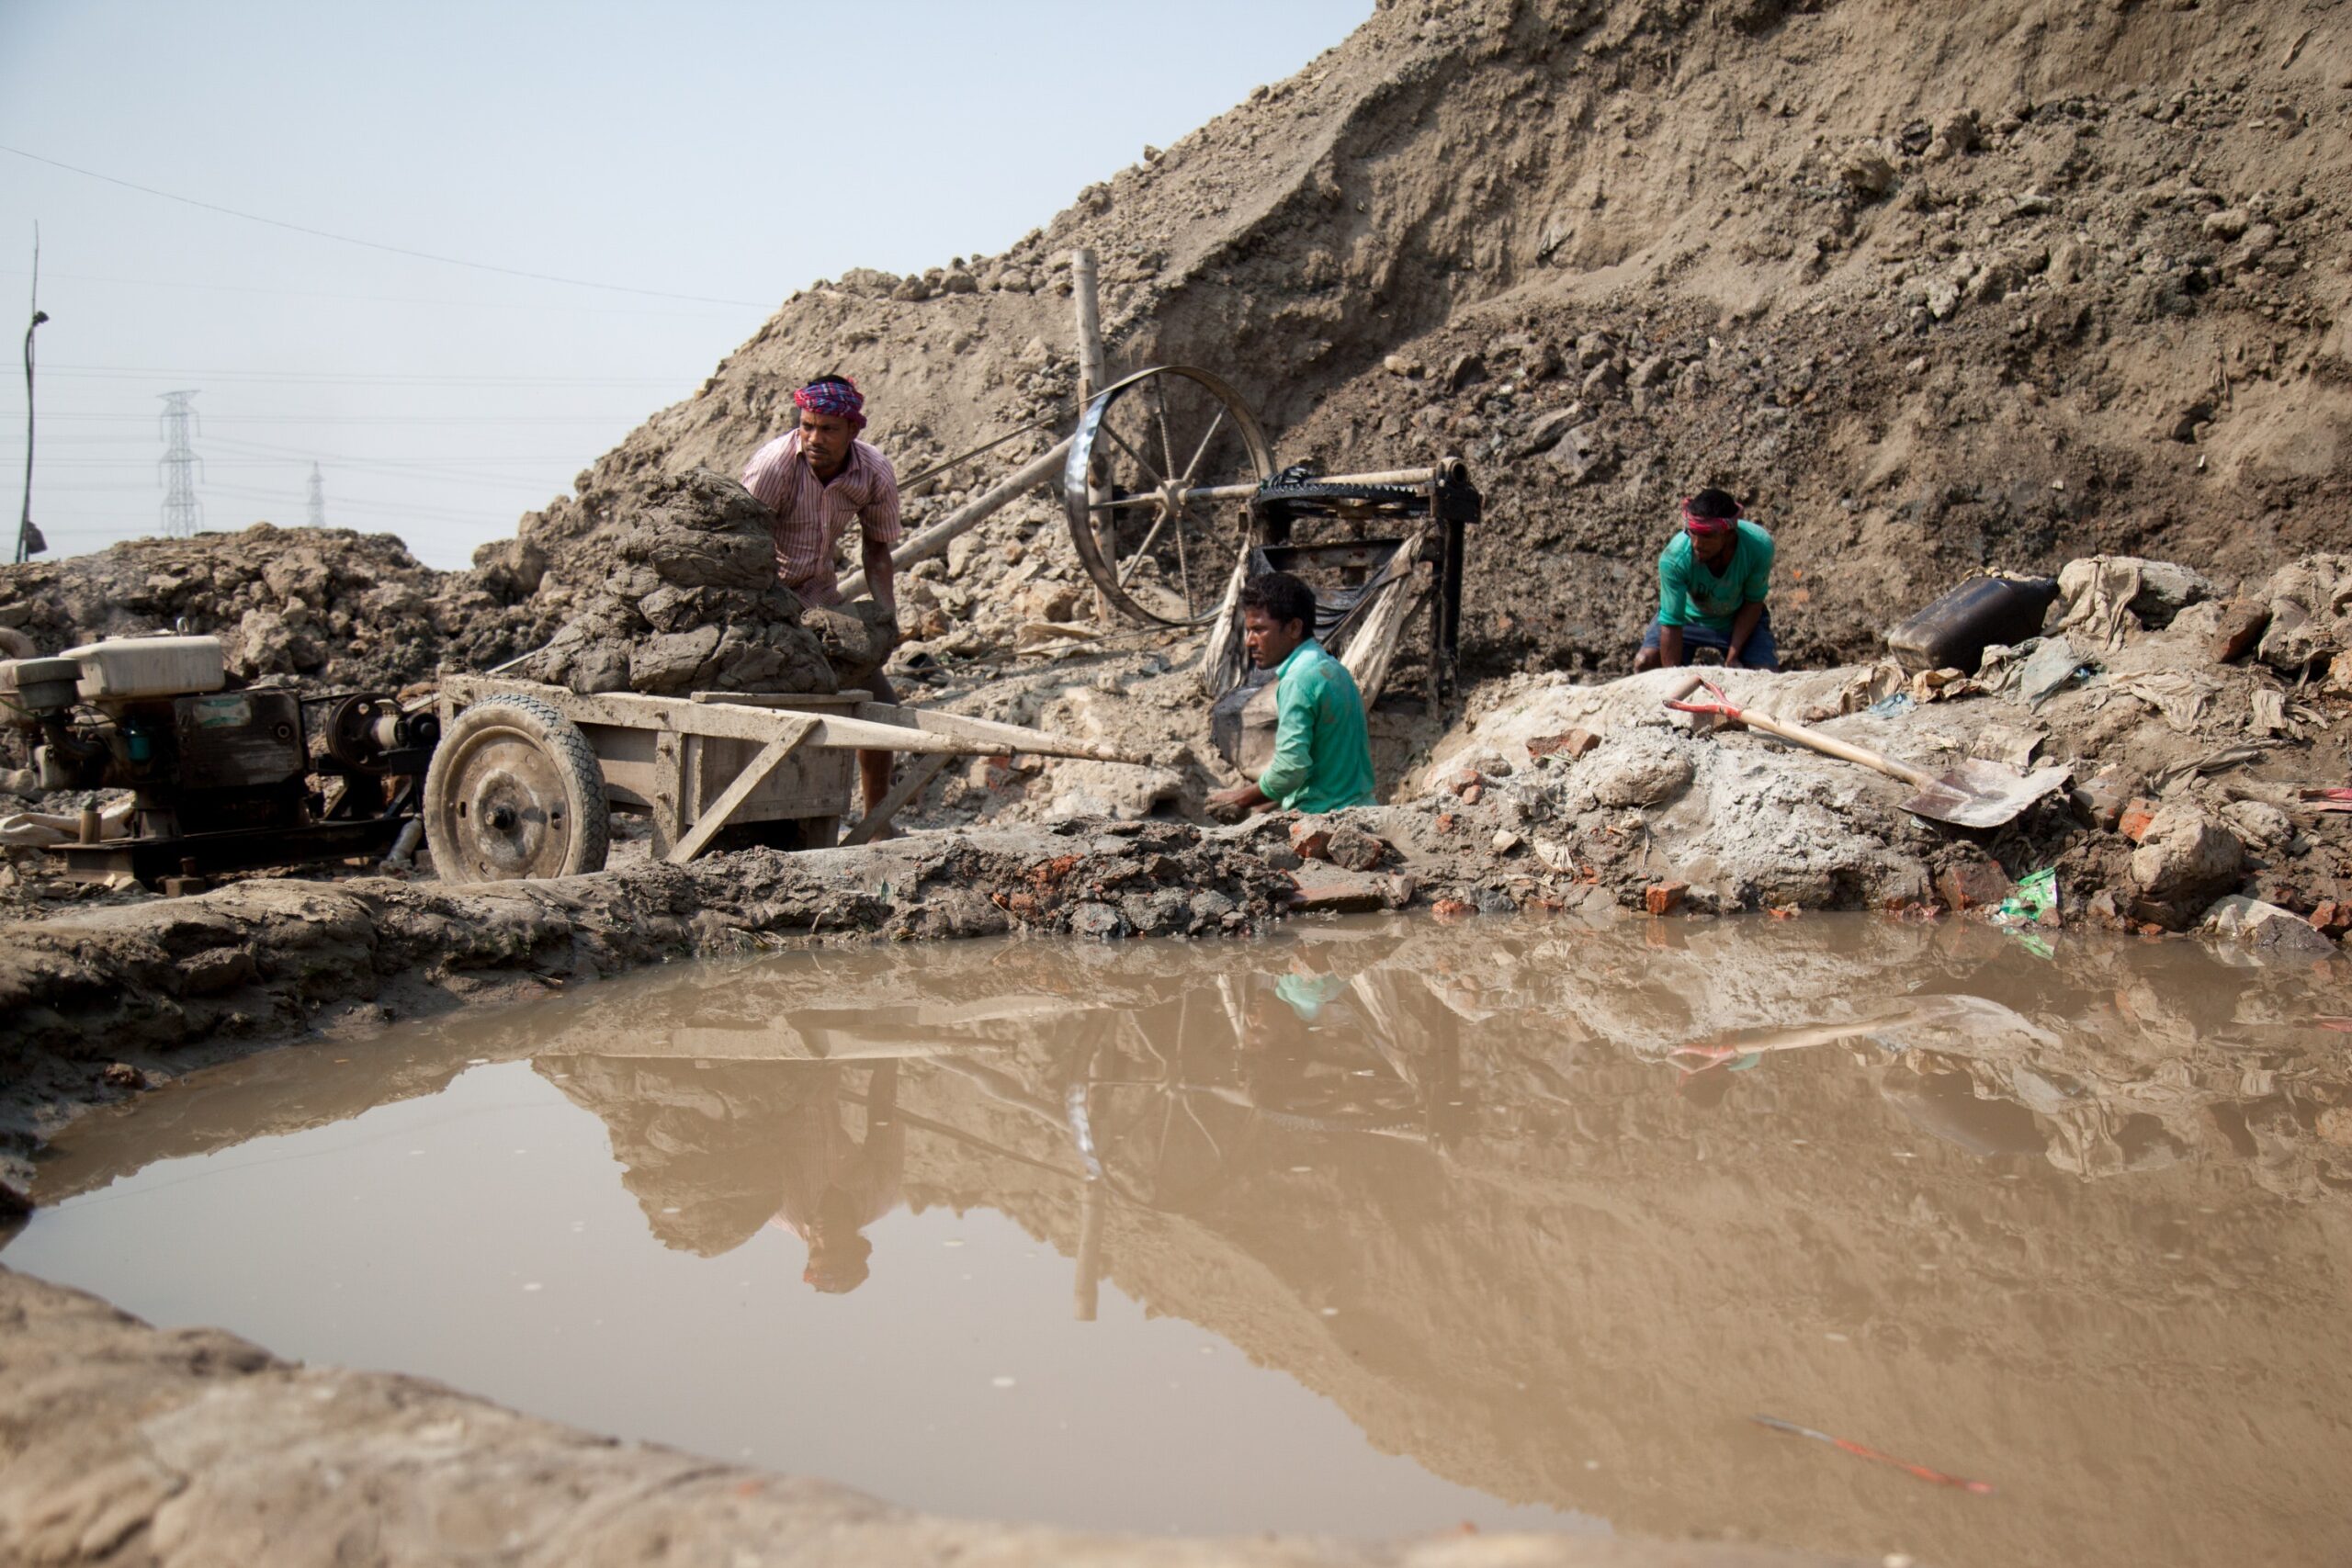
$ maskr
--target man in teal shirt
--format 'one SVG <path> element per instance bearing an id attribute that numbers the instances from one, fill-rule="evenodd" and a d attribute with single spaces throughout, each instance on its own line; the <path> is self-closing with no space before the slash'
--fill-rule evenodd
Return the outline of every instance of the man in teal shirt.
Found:
<path id="1" fill-rule="evenodd" d="M 1245 644 L 1255 666 L 1276 671 L 1277 727 L 1273 758 L 1256 781 L 1215 793 L 1206 802 L 1211 808 L 1256 810 L 1272 807 L 1314 813 L 1375 803 L 1364 708 L 1352 675 L 1311 636 L 1316 605 L 1311 590 L 1295 575 L 1277 572 L 1258 576 L 1244 585 L 1239 597 Z"/>
<path id="2" fill-rule="evenodd" d="M 1646 629 L 1634 665 L 1635 671 L 1683 665 L 1690 646 L 1721 649 L 1724 667 L 1777 671 L 1777 651 L 1766 602 L 1775 546 L 1767 531 L 1742 517 L 1741 504 L 1725 491 L 1707 488 L 1683 502 L 1681 511 L 1682 528 L 1659 557 L 1660 609 Z"/>

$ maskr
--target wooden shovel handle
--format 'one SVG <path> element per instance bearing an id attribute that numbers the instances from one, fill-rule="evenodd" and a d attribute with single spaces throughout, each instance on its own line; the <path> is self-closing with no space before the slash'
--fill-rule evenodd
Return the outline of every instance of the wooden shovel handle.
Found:
<path id="1" fill-rule="evenodd" d="M 1897 762 L 1873 750 L 1832 738 L 1808 728 L 1743 709 L 1740 721 L 1750 728 L 1761 730 L 1800 746 L 1867 767 L 1922 789 L 1932 786 L 1935 778 L 1922 771 Z"/>

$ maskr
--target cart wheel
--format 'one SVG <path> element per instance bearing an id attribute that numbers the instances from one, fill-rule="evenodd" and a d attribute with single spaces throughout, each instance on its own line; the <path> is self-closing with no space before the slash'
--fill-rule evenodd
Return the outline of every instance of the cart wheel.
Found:
<path id="1" fill-rule="evenodd" d="M 605 863 L 609 839 L 609 807 L 597 760 L 579 728 L 549 705 L 536 698 L 517 695 L 482 701 L 460 712 L 439 740 L 425 777 L 423 815 L 435 868 L 444 882 L 466 883 L 566 875 L 599 870 Z"/>
<path id="2" fill-rule="evenodd" d="M 1111 603 L 1139 620 L 1172 626 L 1200 626 L 1216 617 L 1241 537 L 1240 528 L 1216 526 L 1216 508 L 1196 493 L 1209 488 L 1260 484 L 1272 474 L 1271 449 L 1252 413 L 1228 384 L 1208 372 L 1179 365 L 1152 367 L 1106 387 L 1083 410 L 1064 475 L 1065 505 L 1073 542 L 1085 570 Z"/>

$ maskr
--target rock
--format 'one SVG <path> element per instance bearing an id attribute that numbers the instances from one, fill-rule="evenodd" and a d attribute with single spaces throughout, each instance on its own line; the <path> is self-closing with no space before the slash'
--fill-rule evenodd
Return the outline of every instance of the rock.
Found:
<path id="1" fill-rule="evenodd" d="M 149 1087 L 149 1080 L 146 1075 L 137 1067 L 125 1063 L 116 1062 L 108 1065 L 102 1070 L 101 1080 L 107 1087 L 126 1090 L 138 1090 Z"/>
<path id="2" fill-rule="evenodd" d="M 1118 907 L 1123 918 L 1136 935 L 1152 936 L 1183 933 L 1191 927 L 1193 919 L 1190 896 L 1178 888 L 1162 888 L 1148 894 L 1132 894 L 1120 898 Z"/>
<path id="3" fill-rule="evenodd" d="M 2245 234 L 2252 221 L 2251 215 L 2242 209 L 2232 208 L 2210 213 L 2201 221 L 2200 229 L 2207 237 L 2226 241 L 2235 241 Z"/>
<path id="4" fill-rule="evenodd" d="M 2118 814 L 2116 830 L 2135 844 L 2144 841 L 2158 809 L 2157 802 L 2143 798 L 2133 798 Z"/>
<path id="5" fill-rule="evenodd" d="M 968 270 L 954 269 L 944 274 L 939 282 L 940 292 L 948 295 L 978 293 L 979 287 L 978 279 Z"/>
<path id="6" fill-rule="evenodd" d="M 1606 333 L 1595 332 L 1583 334 L 1577 341 L 1575 348 L 1578 368 L 1589 369 L 1611 360 L 1617 352 L 1616 342 Z"/>
<path id="7" fill-rule="evenodd" d="M 1327 851 L 1329 858 L 1334 864 L 1360 873 L 1372 871 L 1385 858 L 1389 847 L 1384 840 L 1351 823 L 1344 823 L 1332 829 L 1329 837 Z"/>
<path id="8" fill-rule="evenodd" d="M 2200 909 L 2233 887 L 2245 868 L 2244 846 L 2233 833 L 2193 804 L 2171 804 L 2159 808 L 2130 861 L 2130 875 L 2143 896 L 2143 903 L 2159 907 L 2159 921 L 2178 930 L 2188 912 Z"/>
<path id="9" fill-rule="evenodd" d="M 178 994 L 189 997 L 211 996 L 232 989 L 254 980 L 257 973 L 253 953 L 243 947 L 214 949 L 198 953 L 180 961 Z"/>
<path id="10" fill-rule="evenodd" d="M 2331 939 L 2339 939 L 2352 930 L 2352 902 L 2326 901 L 2316 906 L 2307 919 L 2315 931 Z"/>
<path id="11" fill-rule="evenodd" d="M 1583 418 L 1583 410 L 1553 409 L 1541 415 L 1531 424 L 1520 446 L 1520 454 L 1522 457 L 1534 456 L 1551 450 Z"/>
<path id="12" fill-rule="evenodd" d="M 1601 745 L 1601 737 L 1585 729 L 1574 728 L 1557 734 L 1530 739 L 1525 744 L 1531 759 L 1555 755 L 1572 762 Z"/>
<path id="13" fill-rule="evenodd" d="M 1204 925 L 1221 922 L 1226 916 L 1235 913 L 1239 906 L 1227 895 L 1214 889 L 1206 889 L 1192 895 L 1188 905 L 1195 920 Z"/>
<path id="14" fill-rule="evenodd" d="M 1688 891 L 1688 885 L 1678 880 L 1650 886 L 1645 890 L 1644 898 L 1645 908 L 1649 915 L 1660 917 L 1669 914 L 1679 906 Z"/>
<path id="15" fill-rule="evenodd" d="M 1128 933 L 1127 922 L 1118 908 L 1107 903 L 1087 900 L 1075 906 L 1069 915 L 1069 930 L 1072 936 L 1083 939 L 1107 942 L 1120 939 Z"/>
<path id="16" fill-rule="evenodd" d="M 1402 355 L 1391 354 L 1383 360 L 1384 367 L 1393 375 L 1408 378 L 1421 377 L 1424 367 L 1420 361 Z"/>
<path id="17" fill-rule="evenodd" d="M 1601 752 L 1586 764 L 1580 782 L 1591 791 L 1598 804 L 1605 807 L 1645 807 L 1660 804 L 1681 793 L 1694 777 L 1691 762 L 1678 751 L 1652 750 L 1638 742 L 1627 742 Z"/>
<path id="18" fill-rule="evenodd" d="M 1624 378 L 1614 361 L 1610 361 L 1594 367 L 1586 376 L 1581 385 L 1581 394 L 1587 399 L 1598 399 L 1613 393 L 1623 387 Z"/>
<path id="19" fill-rule="evenodd" d="M 1482 356 L 1473 352 L 1464 352 L 1454 356 L 1449 363 L 1443 378 L 1448 391 L 1458 392 L 1472 385 L 1486 381 L 1489 374 L 1486 362 Z"/>
<path id="20" fill-rule="evenodd" d="M 2336 945 L 2301 917 L 2278 906 L 2250 897 L 2234 896 L 2222 898 L 2206 910 L 2199 928 L 2206 934 L 2281 956 L 2320 957 L 2335 953 Z"/>
<path id="21" fill-rule="evenodd" d="M 1291 850 L 1303 860 L 1326 861 L 1330 860 L 1331 828 L 1324 818 L 1309 817 L 1302 818 L 1292 826 L 1289 836 Z"/>
<path id="22" fill-rule="evenodd" d="M 1049 773 L 1056 794 L 1045 815 L 1051 820 L 1102 817 L 1123 821 L 1143 820 L 1159 808 L 1182 802 L 1186 786 L 1182 774 L 1164 767 L 1143 767 L 1062 759 L 1052 763 Z"/>
<path id="23" fill-rule="evenodd" d="M 2283 811 L 2265 802 L 2248 799 L 2230 803 L 2222 809 L 2222 816 L 2245 842 L 2266 847 L 2284 846 L 2294 834 L 2294 825 Z"/>
<path id="24" fill-rule="evenodd" d="M 1930 160 L 1940 161 L 1972 152 L 1978 146 L 1981 135 L 1978 120 L 1973 109 L 1961 108 L 1944 117 L 1937 125 L 1933 140 L 1926 150 Z"/>
<path id="25" fill-rule="evenodd" d="M 1894 164 L 1873 147 L 1864 145 L 1850 152 L 1841 163 L 1838 171 L 1839 180 L 1864 200 L 1875 200 L 1887 195 L 1896 184 L 1897 174 Z"/>
<path id="26" fill-rule="evenodd" d="M 1547 461 L 1564 472 L 1571 483 L 1582 483 L 1607 478 L 1616 470 L 1620 457 L 1617 448 L 1599 436 L 1590 425 L 1575 428 L 1546 454 Z"/>
<path id="27" fill-rule="evenodd" d="M 1508 829 L 1497 830 L 1490 842 L 1490 852 L 1498 857 L 1510 855 L 1517 850 L 1523 841 L 1519 834 Z"/>
<path id="28" fill-rule="evenodd" d="M 1672 362 L 1665 354 L 1656 354 L 1647 357 L 1635 366 L 1630 374 L 1629 384 L 1638 389 L 1653 389 L 1665 382 L 1672 372 Z"/>

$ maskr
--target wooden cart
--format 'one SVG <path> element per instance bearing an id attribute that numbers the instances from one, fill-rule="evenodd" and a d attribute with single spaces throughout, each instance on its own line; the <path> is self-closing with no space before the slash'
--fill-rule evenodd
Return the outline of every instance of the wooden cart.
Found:
<path id="1" fill-rule="evenodd" d="M 457 675 L 444 680 L 439 697 L 442 733 L 424 782 L 423 817 L 436 873 L 447 882 L 476 882 L 565 875 L 597 870 L 606 860 L 612 810 L 649 814 L 656 855 L 679 864 L 712 847 L 826 848 L 872 838 L 952 758 L 1015 752 L 1120 762 L 1147 761 L 1112 747 L 1011 725 L 876 703 L 864 691 L 818 696 L 707 693 L 675 698 L 621 693 L 585 695 L 560 687 L 501 678 Z M 861 749 L 911 754 L 892 791 L 844 841 L 839 833 Z"/>

